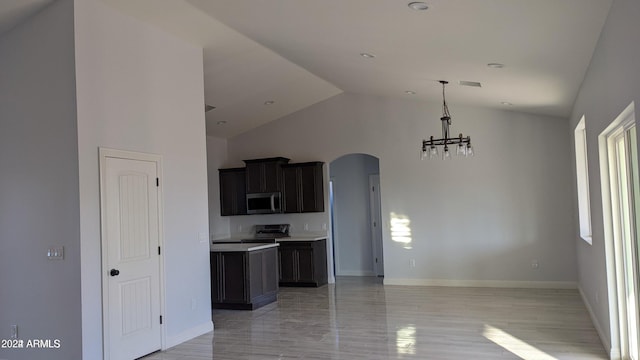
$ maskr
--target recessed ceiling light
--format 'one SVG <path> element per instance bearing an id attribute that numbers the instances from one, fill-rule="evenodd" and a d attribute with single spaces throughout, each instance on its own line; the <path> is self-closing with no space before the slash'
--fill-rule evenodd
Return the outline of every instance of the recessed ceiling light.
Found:
<path id="1" fill-rule="evenodd" d="M 505 65 L 500 63 L 488 63 L 487 66 L 494 69 L 500 69 L 505 67 Z"/>
<path id="2" fill-rule="evenodd" d="M 459 81 L 459 85 L 465 86 L 476 87 L 482 87 L 481 83 L 480 82 L 466 81 Z"/>
<path id="3" fill-rule="evenodd" d="M 417 93 L 414 91 L 410 90 L 406 90 L 404 93 L 408 95 L 414 95 Z"/>
<path id="4" fill-rule="evenodd" d="M 361 53 L 360 55 L 365 58 L 371 59 L 376 57 L 375 56 L 375 55 L 368 53 Z"/>
<path id="5" fill-rule="evenodd" d="M 222 121 L 217 121 L 216 124 L 219 125 L 223 125 L 227 123 L 227 121 L 221 120 Z"/>
<path id="6" fill-rule="evenodd" d="M 512 106 L 513 104 L 509 102 L 504 101 L 500 103 L 503 105 L 506 106 Z"/>
<path id="7" fill-rule="evenodd" d="M 265 101 L 264 104 L 265 105 L 271 105 L 275 103 L 275 101 L 271 100 L 267 100 L 269 101 Z"/>
<path id="8" fill-rule="evenodd" d="M 419 11 L 423 11 L 428 9 L 428 5 L 426 3 L 422 2 L 412 2 L 407 5 L 411 8 L 411 9 Z"/>

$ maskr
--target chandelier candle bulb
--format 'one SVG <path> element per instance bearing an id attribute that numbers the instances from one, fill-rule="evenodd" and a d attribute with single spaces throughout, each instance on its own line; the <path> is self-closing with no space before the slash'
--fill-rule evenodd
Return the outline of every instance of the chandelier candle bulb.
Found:
<path id="1" fill-rule="evenodd" d="M 461 132 L 457 138 L 450 138 L 450 132 L 451 118 L 445 96 L 445 85 L 448 84 L 448 81 L 441 80 L 443 95 L 443 114 L 441 118 L 442 126 L 442 138 L 436 139 L 432 136 L 427 140 L 422 140 L 422 153 L 421 158 L 424 158 L 428 150 L 429 155 L 429 159 L 436 157 L 438 153 L 437 146 L 443 146 L 443 154 L 442 159 L 451 159 L 451 153 L 448 146 L 451 145 L 456 145 L 456 155 L 468 157 L 474 155 L 473 147 L 471 145 L 470 136 L 465 137 Z"/>

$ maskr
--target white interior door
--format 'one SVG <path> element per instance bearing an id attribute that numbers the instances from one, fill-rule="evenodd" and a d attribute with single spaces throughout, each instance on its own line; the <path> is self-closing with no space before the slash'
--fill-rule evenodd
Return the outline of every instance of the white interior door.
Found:
<path id="1" fill-rule="evenodd" d="M 158 163 L 154 161 L 101 155 L 101 196 L 103 216 L 103 278 L 105 358 L 113 360 L 131 360 L 161 349 L 162 342 L 161 323 L 161 294 L 159 200 Z"/>

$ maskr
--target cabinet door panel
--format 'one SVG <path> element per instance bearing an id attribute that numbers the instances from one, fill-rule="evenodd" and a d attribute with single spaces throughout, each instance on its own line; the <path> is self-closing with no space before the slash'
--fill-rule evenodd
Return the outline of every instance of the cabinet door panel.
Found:
<path id="1" fill-rule="evenodd" d="M 235 185 L 235 178 L 232 173 L 228 172 L 220 172 L 220 197 L 221 215 L 224 216 L 234 215 L 233 207 L 234 197 L 234 193 L 233 189 Z"/>
<path id="2" fill-rule="evenodd" d="M 281 246 L 279 249 L 279 264 L 280 262 L 279 280 L 282 282 L 292 282 L 296 281 L 296 274 L 295 249 L 289 247 Z"/>
<path id="3" fill-rule="evenodd" d="M 245 277 L 246 279 L 246 258 L 244 253 L 228 252 L 230 253 L 220 253 L 223 270 L 221 279 L 222 283 L 222 302 L 231 303 L 243 303 L 248 301 L 246 290 Z"/>
<path id="4" fill-rule="evenodd" d="M 300 168 L 301 195 L 301 212 L 320 212 L 324 211 L 324 202 L 322 176 L 322 167 L 321 166 L 304 166 Z"/>
<path id="5" fill-rule="evenodd" d="M 234 200 L 234 215 L 247 215 L 246 192 L 246 171 L 239 171 L 235 173 L 235 184 L 234 191 L 235 195 Z"/>
<path id="6" fill-rule="evenodd" d="M 279 162 L 266 162 L 263 164 L 264 168 L 263 172 L 264 176 L 264 192 L 277 192 L 281 190 L 281 167 Z"/>
<path id="7" fill-rule="evenodd" d="M 297 254 L 298 276 L 298 282 L 315 282 L 314 275 L 314 260 L 313 249 L 309 248 L 299 248 L 295 250 Z"/>
<path id="8" fill-rule="evenodd" d="M 284 167 L 283 170 L 283 211 L 287 213 L 296 212 L 300 212 L 299 192 L 298 169 L 295 167 Z"/>
<path id="9" fill-rule="evenodd" d="M 278 291 L 278 283 L 279 279 L 278 270 L 278 258 L 277 249 L 273 248 L 265 251 L 263 255 L 262 266 L 263 264 L 262 273 L 262 287 L 265 294 L 276 292 Z"/>
<path id="10" fill-rule="evenodd" d="M 211 282 L 211 295 L 212 303 L 219 303 L 221 300 L 221 293 L 219 285 L 220 283 L 219 279 L 221 274 L 220 271 L 220 257 L 218 253 L 210 253 Z"/>
<path id="11" fill-rule="evenodd" d="M 263 168 L 264 168 L 262 163 L 248 163 L 246 166 L 246 193 L 258 193 L 265 192 L 264 185 L 264 173 Z"/>
<path id="12" fill-rule="evenodd" d="M 258 251 L 249 253 L 249 278 L 250 288 L 249 299 L 252 299 L 263 294 L 264 292 L 262 277 L 263 265 L 263 252 Z"/>
<path id="13" fill-rule="evenodd" d="M 220 199 L 221 215 L 223 216 L 238 215 L 246 215 L 245 170 L 240 168 L 238 169 L 220 169 L 219 175 L 220 183 Z"/>

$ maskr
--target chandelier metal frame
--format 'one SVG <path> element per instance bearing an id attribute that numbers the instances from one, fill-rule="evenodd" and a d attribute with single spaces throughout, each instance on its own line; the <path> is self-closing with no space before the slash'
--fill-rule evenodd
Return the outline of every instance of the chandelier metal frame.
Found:
<path id="1" fill-rule="evenodd" d="M 423 139 L 422 144 L 421 158 L 423 159 L 427 156 L 430 158 L 436 157 L 438 154 L 437 146 L 443 146 L 443 158 L 447 159 L 451 158 L 451 152 L 449 148 L 450 145 L 456 146 L 456 154 L 464 156 L 474 156 L 474 150 L 471 141 L 470 136 L 464 136 L 461 132 L 458 137 L 450 137 L 451 115 L 450 115 L 445 95 L 445 87 L 449 81 L 442 80 L 438 81 L 442 84 L 443 108 L 443 114 L 440 119 L 442 123 L 442 138 L 435 139 L 431 135 L 428 141 Z"/>

